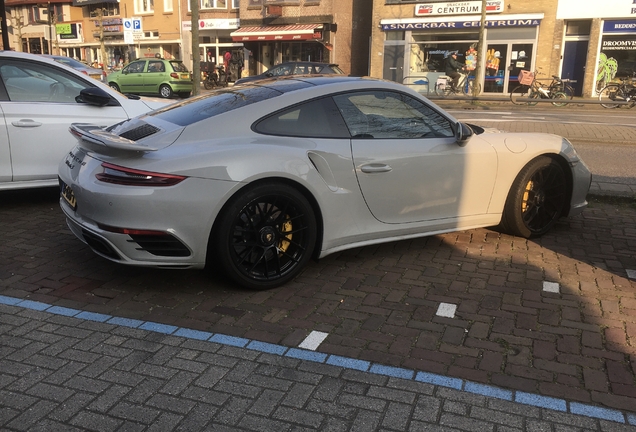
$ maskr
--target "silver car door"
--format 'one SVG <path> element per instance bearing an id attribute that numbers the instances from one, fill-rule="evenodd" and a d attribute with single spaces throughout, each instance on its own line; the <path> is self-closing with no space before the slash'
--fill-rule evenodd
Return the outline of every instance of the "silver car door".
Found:
<path id="1" fill-rule="evenodd" d="M 403 93 L 378 90 L 374 91 L 343 94 L 334 98 L 343 115 L 353 137 L 351 141 L 353 160 L 361 191 L 371 212 L 378 220 L 388 223 L 405 223 L 445 219 L 486 213 L 494 185 L 497 159 L 494 149 L 479 139 L 463 147 L 456 143 L 454 124 L 439 112 L 421 101 Z"/>
<path id="2" fill-rule="evenodd" d="M 57 164 L 77 142 L 68 129 L 72 122 L 83 122 L 106 126 L 128 118 L 124 109 L 119 105 L 101 107 L 78 103 L 75 99 L 83 88 L 90 87 L 88 83 L 63 70 L 53 66 L 25 61 L 3 60 L 0 66 L 0 74 L 7 90 L 9 100 L 0 102 L 6 124 L 6 130 L 11 154 L 13 181 L 23 181 L 57 179 Z"/>

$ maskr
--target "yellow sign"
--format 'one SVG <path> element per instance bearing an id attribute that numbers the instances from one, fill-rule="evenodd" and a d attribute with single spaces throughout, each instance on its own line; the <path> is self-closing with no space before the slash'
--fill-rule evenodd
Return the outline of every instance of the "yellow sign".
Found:
<path id="1" fill-rule="evenodd" d="M 56 24 L 56 34 L 61 34 L 59 35 L 67 34 L 71 34 L 72 32 L 71 28 L 71 24 Z"/>

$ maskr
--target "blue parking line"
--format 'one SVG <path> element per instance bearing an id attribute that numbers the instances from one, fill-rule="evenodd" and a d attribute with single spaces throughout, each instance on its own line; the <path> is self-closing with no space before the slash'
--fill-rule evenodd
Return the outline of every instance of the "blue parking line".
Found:
<path id="1" fill-rule="evenodd" d="M 353 370 L 416 381 L 528 405 L 624 424 L 636 425 L 636 413 L 624 413 L 618 410 L 574 402 L 567 402 L 566 400 L 519 391 L 511 390 L 432 373 L 415 371 L 341 356 L 294 348 L 233 336 L 217 334 L 158 323 L 118 317 L 46 304 L 38 301 L 26 300 L 0 295 L 0 305 L 4 305 L 45 312 L 57 315 L 107 323 L 114 325 L 143 329 L 149 331 L 191 339 L 207 341 L 223 345 L 245 348 L 271 354 L 331 365 Z"/>

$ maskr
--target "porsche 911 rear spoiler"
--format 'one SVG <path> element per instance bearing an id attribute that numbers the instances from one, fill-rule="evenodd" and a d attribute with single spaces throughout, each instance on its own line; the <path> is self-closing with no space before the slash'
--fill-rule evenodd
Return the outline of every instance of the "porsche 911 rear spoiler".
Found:
<path id="1" fill-rule="evenodd" d="M 69 130 L 77 139 L 81 146 L 97 151 L 108 149 L 139 152 L 150 152 L 159 150 L 161 147 L 152 147 L 146 144 L 141 144 L 137 142 L 109 132 L 94 124 L 80 123 L 72 123 Z"/>

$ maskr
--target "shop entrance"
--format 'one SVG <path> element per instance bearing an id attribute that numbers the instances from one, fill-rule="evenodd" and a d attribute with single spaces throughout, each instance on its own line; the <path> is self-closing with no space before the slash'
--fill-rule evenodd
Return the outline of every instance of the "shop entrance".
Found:
<path id="1" fill-rule="evenodd" d="M 486 68 L 484 92 L 489 93 L 508 93 L 519 85 L 519 71 L 524 70 L 531 71 L 531 64 L 533 44 L 523 43 L 509 43 L 507 44 L 489 44 L 487 49 L 485 66 Z"/>
<path id="2" fill-rule="evenodd" d="M 587 53 L 589 44 L 588 40 L 578 40 L 574 41 L 566 41 L 564 47 L 563 60 L 561 78 L 569 80 L 569 83 L 574 90 L 574 95 L 579 97 L 582 93 L 583 83 L 585 72 L 585 67 L 587 59 Z"/>

